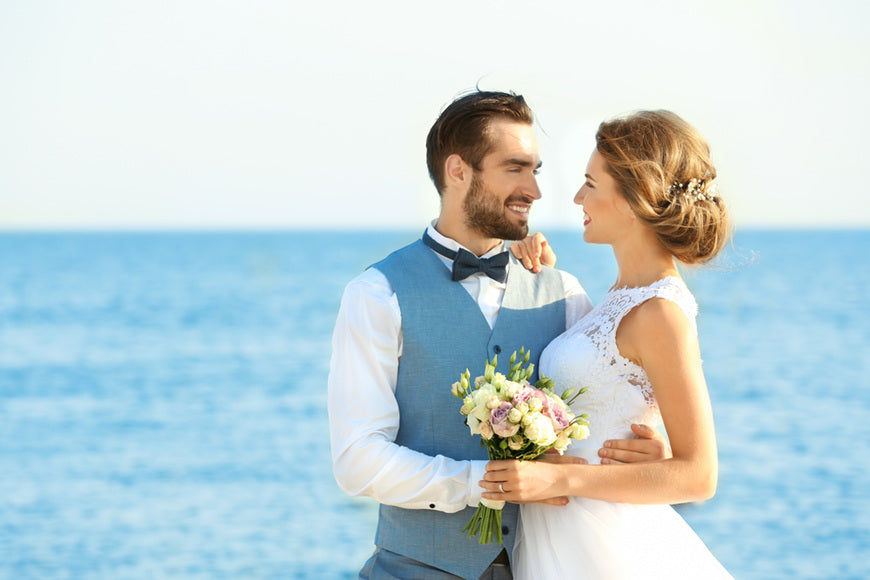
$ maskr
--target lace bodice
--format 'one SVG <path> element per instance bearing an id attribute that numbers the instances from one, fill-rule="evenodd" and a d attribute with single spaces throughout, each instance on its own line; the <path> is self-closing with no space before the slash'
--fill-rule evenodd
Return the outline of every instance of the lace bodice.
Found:
<path id="1" fill-rule="evenodd" d="M 586 413 L 590 415 L 590 436 L 585 440 L 573 442 L 567 452 L 584 458 L 591 463 L 600 463 L 597 451 L 606 439 L 635 437 L 629 427 L 634 422 L 653 426 L 661 423 L 661 417 L 652 388 L 644 370 L 620 354 L 616 344 L 616 332 L 623 317 L 636 306 L 653 297 L 664 298 L 677 304 L 695 327 L 697 305 L 692 294 L 679 277 L 667 277 L 645 287 L 635 288 L 620 288 L 611 290 L 593 310 L 549 344 L 540 357 L 540 371 L 555 381 L 557 393 L 572 387 L 589 387 L 588 391 L 577 398 L 573 405 L 574 413 Z"/>

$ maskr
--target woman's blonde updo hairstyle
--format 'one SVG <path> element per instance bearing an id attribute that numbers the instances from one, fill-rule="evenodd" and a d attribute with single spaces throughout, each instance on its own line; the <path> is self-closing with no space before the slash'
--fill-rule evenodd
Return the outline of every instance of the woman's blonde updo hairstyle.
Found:
<path id="1" fill-rule="evenodd" d="M 661 244 L 678 260 L 686 264 L 704 263 L 714 258 L 724 246 L 730 232 L 729 219 L 724 202 L 715 191 L 716 170 L 711 161 L 709 146 L 696 129 L 672 112 L 660 110 L 638 112 L 602 123 L 596 135 L 597 149 L 605 161 L 608 173 L 614 178 L 621 192 L 636 215 L 653 230 Z"/>

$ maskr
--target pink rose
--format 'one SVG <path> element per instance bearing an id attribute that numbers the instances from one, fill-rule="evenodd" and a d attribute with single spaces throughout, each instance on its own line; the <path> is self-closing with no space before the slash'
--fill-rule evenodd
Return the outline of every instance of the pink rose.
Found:
<path id="1" fill-rule="evenodd" d="M 562 430 L 568 427 L 570 419 L 565 408 L 557 404 L 549 404 L 542 412 L 550 419 L 553 424 L 554 429 L 557 433 Z"/>
<path id="2" fill-rule="evenodd" d="M 502 402 L 499 407 L 493 409 L 490 418 L 490 423 L 495 434 L 503 438 L 507 438 L 516 434 L 521 426 L 510 422 L 509 417 L 510 412 L 514 406 L 507 402 Z"/>
<path id="3" fill-rule="evenodd" d="M 536 389 L 528 386 L 522 386 L 515 394 L 513 397 L 513 404 L 516 405 L 522 402 L 527 402 L 530 398 L 534 396 Z"/>
<path id="4" fill-rule="evenodd" d="M 550 400 L 546 393 L 538 389 L 534 389 L 533 394 L 534 397 L 540 400 L 541 404 L 541 412 L 545 412 L 550 405 Z"/>

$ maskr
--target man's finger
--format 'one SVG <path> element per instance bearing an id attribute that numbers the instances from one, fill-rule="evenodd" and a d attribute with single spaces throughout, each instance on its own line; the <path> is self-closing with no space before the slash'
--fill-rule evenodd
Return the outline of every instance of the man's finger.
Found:
<path id="1" fill-rule="evenodd" d="M 631 463 L 644 461 L 649 459 L 648 454 L 627 450 L 611 448 L 604 448 L 599 450 L 599 455 L 602 459 L 602 464 L 615 463 Z"/>
<path id="2" fill-rule="evenodd" d="M 604 446 L 598 451 L 599 457 L 612 459 L 624 462 L 650 461 L 655 460 L 665 459 L 671 456 L 670 450 L 666 442 L 660 438 L 653 439 L 632 439 L 610 440 L 604 442 Z"/>
<path id="3" fill-rule="evenodd" d="M 616 440 L 606 440 L 603 445 L 605 449 L 612 449 L 639 452 L 643 452 L 654 446 L 657 447 L 664 444 L 660 441 L 648 439 L 620 439 Z"/>
<path id="4" fill-rule="evenodd" d="M 549 505 L 559 506 L 563 506 L 568 504 L 568 497 L 562 496 L 560 497 L 552 498 L 538 502 L 536 503 L 541 503 Z"/>
<path id="5" fill-rule="evenodd" d="M 647 425 L 641 424 L 632 424 L 631 428 L 634 433 L 640 437 L 647 439 L 651 439 L 656 437 L 660 434 L 653 428 Z"/>

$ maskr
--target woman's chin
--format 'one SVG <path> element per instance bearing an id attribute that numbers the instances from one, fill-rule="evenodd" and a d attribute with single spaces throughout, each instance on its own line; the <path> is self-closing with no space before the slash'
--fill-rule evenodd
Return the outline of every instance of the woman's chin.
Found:
<path id="1" fill-rule="evenodd" d="M 582 235 L 584 242 L 591 244 L 607 244 L 608 242 L 604 240 L 598 239 L 594 233 L 594 232 L 591 233 L 585 229 Z"/>

